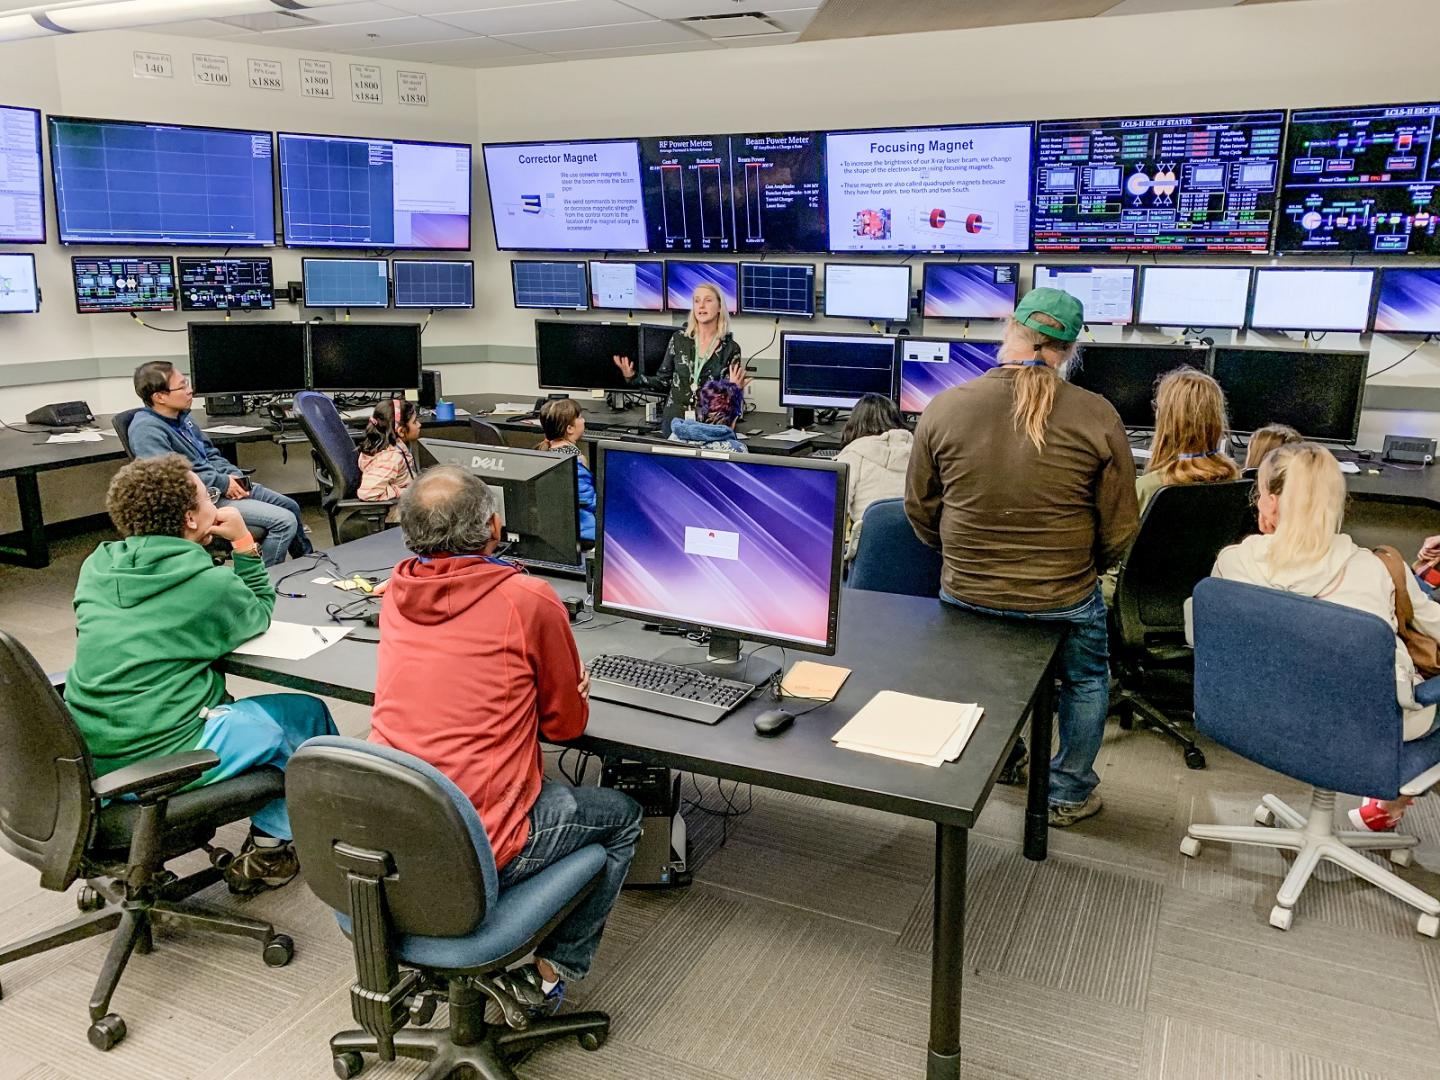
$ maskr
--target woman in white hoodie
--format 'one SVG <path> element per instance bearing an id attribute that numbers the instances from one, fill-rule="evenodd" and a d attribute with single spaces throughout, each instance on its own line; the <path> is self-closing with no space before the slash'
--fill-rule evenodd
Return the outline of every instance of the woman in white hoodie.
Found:
<path id="1" fill-rule="evenodd" d="M 907 470 L 913 444 L 913 435 L 905 426 L 900 413 L 893 401 L 879 394 L 866 394 L 854 406 L 841 435 L 842 448 L 836 458 L 848 465 L 848 487 L 847 514 L 851 527 L 845 558 L 847 562 L 856 556 L 864 511 L 876 500 L 904 497 Z"/>
<path id="2" fill-rule="evenodd" d="M 1377 615 L 1396 629 L 1395 583 L 1383 562 L 1371 550 L 1357 546 L 1349 536 L 1340 533 L 1347 490 L 1337 460 L 1324 447 L 1306 441 L 1281 446 L 1267 454 L 1260 465 L 1257 485 L 1260 533 L 1221 551 L 1211 576 L 1282 590 L 1329 601 Z M 1435 722 L 1436 707 L 1418 705 L 1412 691 L 1419 678 L 1403 641 L 1397 635 L 1395 657 L 1397 697 L 1403 711 L 1403 737 L 1407 742 L 1427 734 Z M 1395 827 L 1411 800 L 1403 797 L 1390 801 L 1368 798 L 1349 816 L 1357 828 L 1381 831 Z M 1433 637 L 1440 637 L 1440 605 L 1427 597 L 1411 575 L 1404 576 L 1417 627 Z"/>

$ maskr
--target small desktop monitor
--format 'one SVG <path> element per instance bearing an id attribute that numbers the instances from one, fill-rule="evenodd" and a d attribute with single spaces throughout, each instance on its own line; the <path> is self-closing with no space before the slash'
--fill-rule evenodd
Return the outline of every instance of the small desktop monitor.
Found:
<path id="1" fill-rule="evenodd" d="M 1255 272 L 1248 324 L 1252 329 L 1305 332 L 1365 332 L 1370 321 L 1376 274 L 1374 269 L 1333 269 L 1259 268 Z"/>
<path id="2" fill-rule="evenodd" d="M 654 393 L 644 387 L 631 386 L 614 362 L 616 356 L 627 357 L 635 362 L 640 373 L 654 376 L 674 328 L 668 327 L 643 327 L 637 324 L 612 322 L 579 322 L 537 319 L 535 323 L 538 386 L 547 390 L 600 390 L 631 393 Z"/>
<path id="3" fill-rule="evenodd" d="M 904 322 L 909 318 L 911 299 L 911 269 L 909 265 L 878 264 L 859 265 L 830 263 L 825 265 L 824 286 L 824 314 L 828 317 L 853 317 L 886 322 Z"/>
<path id="4" fill-rule="evenodd" d="M 0 253 L 0 314 L 35 313 L 39 311 L 40 294 L 36 272 L 36 262 L 33 253 Z"/>
<path id="5" fill-rule="evenodd" d="M 666 260 L 667 288 L 667 305 L 670 310 L 687 312 L 691 309 L 693 296 L 697 287 L 708 284 L 718 289 L 724 299 L 726 310 L 730 315 L 738 311 L 738 271 L 736 263 L 730 262 Z"/>
<path id="6" fill-rule="evenodd" d="M 420 440 L 422 464 L 451 464 L 460 466 L 484 481 L 496 498 L 506 556 L 527 564 L 541 563 L 576 569 L 582 567 L 578 507 L 578 470 L 575 456 L 500 446 L 424 438 Z"/>
<path id="7" fill-rule="evenodd" d="M 813 265 L 752 262 L 741 262 L 740 267 L 740 287 L 739 308 L 742 313 L 751 314 L 813 318 L 815 312 L 815 269 Z"/>
<path id="8" fill-rule="evenodd" d="M 176 284 L 173 258 L 167 256 L 159 258 L 91 257 L 72 257 L 72 269 L 78 313 L 136 312 L 174 310 L 176 305 Z"/>
<path id="9" fill-rule="evenodd" d="M 1440 268 L 1393 269 L 1387 268 L 1381 272 L 1372 328 L 1377 333 L 1430 335 L 1440 333 Z"/>
<path id="10" fill-rule="evenodd" d="M 388 261 L 383 258 L 302 258 L 303 305 L 308 308 L 385 308 L 389 306 Z"/>
<path id="11" fill-rule="evenodd" d="M 1138 324 L 1187 328 L 1218 328 L 1238 329 L 1244 326 L 1251 284 L 1251 270 L 1246 267 L 1146 266 L 1141 270 Z"/>
<path id="12" fill-rule="evenodd" d="M 903 336 L 897 339 L 899 375 L 899 408 L 902 413 L 918 415 L 942 392 L 967 383 L 999 365 L 999 343 L 949 339 L 923 338 Z"/>
<path id="13" fill-rule="evenodd" d="M 180 308 L 187 311 L 271 310 L 274 306 L 274 296 L 272 262 L 271 258 L 197 258 L 179 257 L 178 262 Z"/>
<path id="14" fill-rule="evenodd" d="M 893 394 L 896 338 L 888 336 L 786 332 L 781 335 L 781 382 L 779 402 L 784 407 L 851 409 L 864 394 L 874 393 L 889 397 Z"/>
<path id="15" fill-rule="evenodd" d="M 1122 344 L 1091 344 L 1084 347 L 1077 364 L 1068 375 L 1068 381 L 1074 385 L 1098 394 L 1114 405 L 1125 427 L 1132 429 L 1149 429 L 1155 426 L 1154 400 L 1156 384 L 1166 373 L 1181 367 L 1189 367 L 1204 371 L 1207 364 L 1209 350 L 1182 345 Z"/>
<path id="16" fill-rule="evenodd" d="M 1017 263 L 925 263 L 923 273 L 922 296 L 922 313 L 925 318 L 985 319 L 990 320 L 1006 319 L 1013 313 L 1017 299 L 1019 268 Z"/>
<path id="17" fill-rule="evenodd" d="M 466 309 L 474 307 L 474 262 L 470 260 L 441 260 L 395 259 L 391 262 L 394 285 L 394 307 L 401 308 L 446 309 Z"/>
<path id="18" fill-rule="evenodd" d="M 1351 444 L 1357 438 L 1369 353 L 1295 349 L 1287 350 L 1222 347 L 1214 349 L 1212 372 L 1226 394 L 1231 430 L 1247 434 L 1273 422 L 1292 426 L 1308 440 Z"/>
<path id="19" fill-rule="evenodd" d="M 236 394 L 278 394 L 299 391 L 306 387 L 305 323 L 246 320 L 228 320 L 208 322 L 191 322 L 188 327 L 190 376 L 195 393 L 203 395 Z"/>
<path id="20" fill-rule="evenodd" d="M 511 260 L 514 307 L 563 310 L 584 310 L 588 308 L 589 293 L 585 261 Z"/>
<path id="21" fill-rule="evenodd" d="M 589 261 L 590 305 L 594 309 L 657 312 L 665 310 L 665 262 L 658 260 Z"/>
<path id="22" fill-rule="evenodd" d="M 1088 325 L 1128 325 L 1134 322 L 1137 267 L 1117 265 L 1082 265 L 1036 264 L 1033 273 L 1033 286 L 1056 288 L 1071 294 L 1081 301 L 1084 307 L 1085 320 Z"/>
<path id="23" fill-rule="evenodd" d="M 332 322 L 306 324 L 311 389 L 330 391 L 383 391 L 417 389 L 421 386 L 421 326 L 415 323 L 376 323 Z"/>

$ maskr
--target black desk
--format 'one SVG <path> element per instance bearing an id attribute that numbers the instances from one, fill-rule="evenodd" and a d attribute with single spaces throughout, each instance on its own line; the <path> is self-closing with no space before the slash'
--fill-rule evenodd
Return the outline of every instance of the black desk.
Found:
<path id="1" fill-rule="evenodd" d="M 798 719 L 789 731 L 774 740 L 756 736 L 750 720 L 768 704 L 756 699 L 716 726 L 699 725 L 593 700 L 589 725 L 577 747 L 932 821 L 936 826 L 934 914 L 928 1080 L 951 1080 L 961 1075 L 960 1028 L 967 839 L 1026 716 L 1031 716 L 1031 783 L 1026 818 L 1025 855 L 1044 859 L 1052 712 L 1049 672 L 1060 631 L 1050 624 L 1000 621 L 946 607 L 937 600 L 847 590 L 842 597 L 837 663 L 854 669 L 836 701 Z M 958 762 L 935 769 L 837 749 L 829 740 L 833 734 L 882 688 L 985 705 L 985 715 Z M 230 674 L 371 705 L 376 675 L 376 645 L 344 640 L 305 662 L 232 655 L 219 665 Z M 644 632 L 636 622 L 599 619 L 597 628 L 574 634 L 583 657 L 609 652 L 656 656 L 676 640 Z M 398 529 L 331 549 L 343 569 L 367 569 L 391 564 L 405 554 Z M 285 621 L 325 623 L 324 607 L 340 595 L 330 587 L 306 584 L 304 599 L 279 598 L 274 616 Z M 583 592 L 578 581 L 550 580 L 560 596 Z M 272 576 L 295 569 L 290 563 L 272 570 Z"/>

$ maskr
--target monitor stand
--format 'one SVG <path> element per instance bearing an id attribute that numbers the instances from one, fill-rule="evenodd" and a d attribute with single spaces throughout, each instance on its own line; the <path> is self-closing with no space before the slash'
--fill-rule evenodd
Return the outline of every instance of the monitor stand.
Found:
<path id="1" fill-rule="evenodd" d="M 752 650 L 747 657 L 741 651 L 741 638 L 712 632 L 708 653 L 704 662 L 696 663 L 694 648 L 671 649 L 656 659 L 660 662 L 679 665 L 716 678 L 741 682 L 760 687 L 765 685 L 780 671 L 781 665 L 776 661 L 755 655 L 757 650 Z"/>

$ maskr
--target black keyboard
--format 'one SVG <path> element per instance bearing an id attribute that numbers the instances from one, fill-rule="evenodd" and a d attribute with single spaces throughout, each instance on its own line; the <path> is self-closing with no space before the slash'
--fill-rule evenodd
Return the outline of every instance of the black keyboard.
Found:
<path id="1" fill-rule="evenodd" d="M 716 723 L 746 700 L 756 689 L 753 685 L 713 677 L 684 666 L 615 655 L 602 655 L 590 662 L 591 694 L 594 698 L 709 724 Z"/>
<path id="2" fill-rule="evenodd" d="M 525 558 L 514 558 L 514 560 L 533 572 L 581 580 L 585 579 L 585 569 L 583 564 L 579 565 L 561 563 Z"/>
<path id="3" fill-rule="evenodd" d="M 838 447 L 831 449 L 820 449 L 813 452 L 812 456 L 819 459 L 835 459 L 840 451 Z"/>

